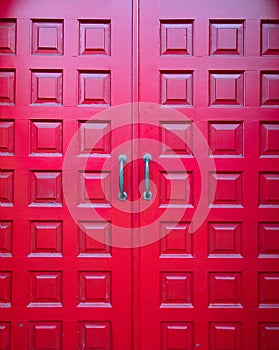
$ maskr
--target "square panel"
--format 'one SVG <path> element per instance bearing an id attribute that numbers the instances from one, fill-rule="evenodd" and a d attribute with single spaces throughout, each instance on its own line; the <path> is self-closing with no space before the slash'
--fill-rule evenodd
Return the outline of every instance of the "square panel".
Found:
<path id="1" fill-rule="evenodd" d="M 12 272 L 8 271 L 0 271 L 0 308 L 2 308 L 11 307 L 12 289 Z"/>
<path id="2" fill-rule="evenodd" d="M 279 340 L 279 323 L 273 323 L 269 322 L 271 323 L 260 323 L 259 326 L 259 342 L 260 350 L 274 350 L 278 348 Z"/>
<path id="3" fill-rule="evenodd" d="M 161 99 L 160 103 L 164 105 L 168 105 L 180 107 L 188 107 L 193 105 L 193 72 L 187 71 L 189 72 L 167 71 L 168 72 L 161 71 Z"/>
<path id="4" fill-rule="evenodd" d="M 186 172 L 170 172 L 166 173 L 162 172 L 160 178 L 160 200 L 161 206 L 173 207 L 177 205 L 188 207 L 193 207 L 193 174 L 190 172 L 186 173 Z"/>
<path id="5" fill-rule="evenodd" d="M 243 56 L 244 52 L 244 21 L 223 20 L 221 21 L 210 21 L 210 55 L 236 55 Z"/>
<path id="6" fill-rule="evenodd" d="M 109 155 L 111 152 L 111 127 L 110 122 L 104 121 L 80 121 L 79 124 L 78 145 L 79 149 L 79 154 L 86 155 L 86 156 L 91 155 L 93 156 L 97 154 Z"/>
<path id="7" fill-rule="evenodd" d="M 80 326 L 79 333 L 80 337 L 79 342 L 79 349 L 82 350 L 94 349 L 107 350 L 112 350 L 112 341 L 111 337 L 112 331 L 111 326 L 111 322 L 105 321 L 86 321 L 80 322 Z"/>
<path id="8" fill-rule="evenodd" d="M 14 155 L 14 142 L 15 124 L 14 120 L 1 120 L 0 123 L 0 154 L 1 156 L 10 155 Z"/>
<path id="9" fill-rule="evenodd" d="M 264 55 L 279 55 L 279 21 L 262 21 L 261 26 L 261 54 Z"/>
<path id="10" fill-rule="evenodd" d="M 241 207 L 243 199 L 242 196 L 242 173 L 225 173 L 219 172 L 217 173 L 210 173 L 209 178 L 209 198 L 214 198 L 213 203 L 209 203 L 211 207 Z M 215 189 L 214 194 L 212 191 Z M 215 183 L 216 185 L 216 190 L 215 187 Z"/>
<path id="11" fill-rule="evenodd" d="M 209 93 L 210 99 L 209 104 L 214 107 L 217 106 L 244 106 L 244 72 L 227 72 L 210 72 L 210 89 Z"/>
<path id="12" fill-rule="evenodd" d="M 111 183 L 110 172 L 80 172 L 80 206 L 110 206 L 109 201 L 110 197 Z"/>
<path id="13" fill-rule="evenodd" d="M 12 255 L 12 250 L 13 232 L 13 222 L 11 221 L 2 221 L 1 219 L 0 224 L 0 257 L 8 257 Z"/>
<path id="14" fill-rule="evenodd" d="M 108 107 L 110 106 L 111 100 L 110 71 L 79 71 L 78 76 L 78 105 L 88 105 Z"/>
<path id="15" fill-rule="evenodd" d="M 176 307 L 192 307 L 193 300 L 192 289 L 192 272 L 161 272 L 160 280 L 161 286 L 160 290 L 161 298 L 161 307 L 175 308 Z"/>
<path id="16" fill-rule="evenodd" d="M 31 72 L 32 82 L 31 80 L 32 85 L 31 94 L 31 104 L 50 105 L 62 105 L 63 89 L 63 75 L 62 71 L 54 70 L 44 70 L 46 71 L 40 70 L 36 71 L 32 70 Z"/>
<path id="17" fill-rule="evenodd" d="M 1 206 L 13 206 L 14 196 L 14 171 L 12 170 L 0 170 L 0 200 Z"/>
<path id="18" fill-rule="evenodd" d="M 233 307 L 242 307 L 241 296 L 241 273 L 237 272 L 209 272 L 209 307 Z"/>
<path id="19" fill-rule="evenodd" d="M 30 300 L 29 307 L 58 307 L 62 306 L 62 271 L 31 271 L 29 276 L 30 280 Z"/>
<path id="20" fill-rule="evenodd" d="M 279 155 L 279 123 L 273 123 L 264 122 L 260 123 L 260 156 L 265 157 L 278 157 Z"/>
<path id="21" fill-rule="evenodd" d="M 32 321 L 28 323 L 29 333 L 29 349 L 47 350 L 45 349 L 52 350 L 62 350 L 62 326 L 61 322 L 57 321 Z"/>
<path id="22" fill-rule="evenodd" d="M 101 21 L 97 20 L 95 21 L 80 21 L 79 30 L 79 34 L 80 46 L 79 51 L 80 55 L 97 54 L 110 55 L 111 49 L 111 36 L 110 21 Z"/>
<path id="23" fill-rule="evenodd" d="M 274 307 L 278 308 L 279 306 L 279 273 L 275 272 L 271 272 L 267 273 L 263 272 L 264 273 L 259 273 L 259 306 L 262 307 Z"/>
<path id="24" fill-rule="evenodd" d="M 263 223 L 259 223 L 259 255 L 262 257 L 279 257 L 279 222 L 267 222 Z"/>
<path id="25" fill-rule="evenodd" d="M 242 350 L 242 323 L 232 323 L 216 322 L 212 322 L 209 326 L 209 340 L 210 340 L 209 344 L 211 350 Z"/>
<path id="26" fill-rule="evenodd" d="M 63 27 L 63 20 L 32 20 L 32 46 L 31 50 L 32 54 L 57 55 L 63 55 L 63 42 L 64 38 Z"/>
<path id="27" fill-rule="evenodd" d="M 15 103 L 15 70 L 10 70 L 0 69 L 0 105 L 14 105 Z"/>
<path id="28" fill-rule="evenodd" d="M 193 235 L 188 232 L 190 223 L 182 222 L 178 223 L 166 222 L 160 222 L 160 236 L 162 237 L 161 241 L 161 253 L 160 257 L 168 257 L 172 258 L 177 257 L 192 257 L 193 249 Z"/>
<path id="29" fill-rule="evenodd" d="M 260 173 L 260 206 L 278 206 L 279 204 L 279 173 Z"/>
<path id="30" fill-rule="evenodd" d="M 11 348 L 11 323 L 9 322 L 2 322 L 1 320 L 0 325 L 0 349 L 7 350 Z"/>
<path id="31" fill-rule="evenodd" d="M 30 124 L 30 153 L 35 155 L 52 153 L 50 154 L 55 155 L 62 155 L 63 141 L 63 130 L 62 121 L 51 120 L 45 121 L 32 121 L 31 119 Z"/>
<path id="32" fill-rule="evenodd" d="M 171 321 L 167 322 L 161 322 L 161 350 L 189 350 L 193 349 L 194 343 L 194 334 L 193 336 L 194 328 L 192 322 L 180 322 Z"/>
<path id="33" fill-rule="evenodd" d="M 214 222 L 208 223 L 209 253 L 209 257 L 241 257 L 241 223 L 237 222 Z"/>
<path id="34" fill-rule="evenodd" d="M 186 157 L 193 156 L 192 152 L 193 144 L 193 135 L 192 124 L 189 122 L 173 122 L 161 122 L 161 128 L 160 126 L 162 149 L 162 156 L 175 157 L 178 153 L 180 157 Z"/>
<path id="35" fill-rule="evenodd" d="M 30 245 L 30 256 L 49 256 L 47 257 L 56 256 L 62 256 L 62 222 L 56 221 L 30 221 L 30 235 L 29 239 Z"/>
<path id="36" fill-rule="evenodd" d="M 161 20 L 161 30 L 160 37 L 161 51 L 161 55 L 170 55 L 168 54 L 175 55 L 193 55 L 193 21 L 191 20 L 187 21 L 183 21 Z"/>
<path id="37" fill-rule="evenodd" d="M 211 153 L 215 157 L 239 157 L 243 156 L 243 122 L 209 122 L 209 145 Z"/>
<path id="38" fill-rule="evenodd" d="M 90 222 L 79 222 L 78 239 L 78 250 L 79 256 L 86 257 L 111 257 L 111 227 L 109 222 L 104 221 L 102 222 L 92 221 Z"/>
<path id="39" fill-rule="evenodd" d="M 111 272 L 107 271 L 97 272 L 88 271 L 86 272 L 79 272 L 78 300 L 79 306 L 83 306 L 88 307 L 86 306 L 99 307 L 111 307 L 111 295 L 112 289 Z"/>
<path id="40" fill-rule="evenodd" d="M 262 72 L 261 75 L 261 105 L 264 106 L 278 106 L 279 104 L 279 73 L 277 72 Z"/>
<path id="41" fill-rule="evenodd" d="M 0 22 L 0 54 L 9 55 L 14 55 L 16 52 L 16 20 L 10 19 L 1 19 Z"/>
<path id="42" fill-rule="evenodd" d="M 35 206 L 62 206 L 62 176 L 61 171 L 30 171 L 30 205 Z"/>

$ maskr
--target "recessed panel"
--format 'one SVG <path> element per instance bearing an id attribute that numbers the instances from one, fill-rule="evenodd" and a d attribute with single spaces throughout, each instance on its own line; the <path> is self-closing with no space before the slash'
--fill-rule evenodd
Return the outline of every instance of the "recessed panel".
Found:
<path id="1" fill-rule="evenodd" d="M 4 350 L 6 350 L 10 349 L 11 339 L 11 326 L 10 322 L 0 322 L 0 348 Z"/>
<path id="2" fill-rule="evenodd" d="M 9 170 L 0 170 L 0 202 L 2 206 L 11 206 L 13 205 L 14 195 L 14 172 Z"/>
<path id="3" fill-rule="evenodd" d="M 193 235 L 190 234 L 188 230 L 189 228 L 189 223 L 182 222 L 178 223 L 167 222 L 163 222 L 160 224 L 161 236 L 162 237 L 161 242 L 161 257 L 192 257 L 193 239 Z"/>
<path id="4" fill-rule="evenodd" d="M 51 350 L 62 350 L 62 327 L 61 322 L 57 321 L 31 321 L 28 326 L 29 326 L 29 349 L 47 350 L 45 349 Z"/>
<path id="5" fill-rule="evenodd" d="M 263 72 L 261 76 L 261 105 L 266 106 L 275 106 L 279 105 L 279 73 L 277 72 Z"/>
<path id="6" fill-rule="evenodd" d="M 50 105 L 62 105 L 63 87 L 63 75 L 62 71 L 58 71 L 52 70 L 45 71 L 39 70 L 41 71 L 31 71 L 32 81 L 31 100 L 31 104 Z"/>
<path id="7" fill-rule="evenodd" d="M 211 322 L 209 328 L 209 334 L 210 346 L 209 344 L 211 350 L 219 350 L 223 349 L 234 350 L 242 350 L 242 327 L 241 323 L 235 323 L 215 322 Z"/>
<path id="8" fill-rule="evenodd" d="M 181 21 L 161 20 L 161 55 L 193 55 L 193 21 Z"/>
<path id="9" fill-rule="evenodd" d="M 235 256 L 241 257 L 241 224 L 238 222 L 212 222 L 208 224 L 209 249 L 209 256 L 219 257 L 223 257 L 228 256 L 228 257 Z"/>
<path id="10" fill-rule="evenodd" d="M 210 55 L 236 55 L 243 56 L 244 48 L 244 21 L 228 21 L 222 20 L 224 21 L 211 21 L 210 26 Z"/>
<path id="11" fill-rule="evenodd" d="M 230 123 L 226 122 L 209 122 L 209 144 L 211 153 L 215 157 L 239 157 L 243 156 L 243 123 L 239 122 Z"/>
<path id="12" fill-rule="evenodd" d="M 244 72 L 210 72 L 210 106 L 244 106 Z"/>
<path id="13" fill-rule="evenodd" d="M 279 55 L 279 21 L 263 21 L 261 24 L 261 54 L 264 55 Z"/>
<path id="14" fill-rule="evenodd" d="M 9 55 L 14 55 L 16 52 L 16 21 L 11 19 L 7 19 L 7 20 L 2 19 L 0 22 L 0 54 Z"/>
<path id="15" fill-rule="evenodd" d="M 187 156 L 192 156 L 193 137 L 192 132 L 192 127 L 191 123 L 183 122 L 162 122 L 160 130 L 161 132 L 162 154 L 169 157 L 174 156 L 178 153 L 180 157 Z"/>
<path id="16" fill-rule="evenodd" d="M 192 272 L 161 272 L 161 307 L 171 307 L 169 308 L 178 307 L 192 307 Z"/>
<path id="17" fill-rule="evenodd" d="M 266 122 L 260 124 L 260 155 L 264 157 L 278 157 L 279 155 L 279 123 L 266 123 Z"/>
<path id="18" fill-rule="evenodd" d="M 271 323 L 260 323 L 259 326 L 259 342 L 260 350 L 271 350 L 276 349 L 278 348 L 279 340 L 279 323 L 274 322 L 274 323 L 269 322 Z"/>
<path id="19" fill-rule="evenodd" d="M 260 256 L 265 257 L 279 257 L 279 222 L 267 222 L 263 223 L 259 223 L 259 252 Z"/>
<path id="20" fill-rule="evenodd" d="M 263 206 L 278 206 L 279 204 L 279 173 L 261 173 L 260 176 L 260 205 Z"/>
<path id="21" fill-rule="evenodd" d="M 62 155 L 63 140 L 63 136 L 62 121 L 31 121 L 30 142 L 31 154 L 39 154 L 50 153 L 54 155 L 57 154 Z"/>
<path id="22" fill-rule="evenodd" d="M 62 271 L 31 271 L 30 274 L 30 302 L 29 307 L 37 307 L 62 306 Z"/>
<path id="23" fill-rule="evenodd" d="M 193 102 L 193 72 L 178 72 L 172 71 L 174 72 L 168 71 L 170 72 L 161 72 L 161 104 L 166 105 L 170 105 L 179 107 L 183 107 L 192 106 Z"/>
<path id="24" fill-rule="evenodd" d="M 63 20 L 32 20 L 32 54 L 59 55 L 63 54 Z"/>
<path id="25" fill-rule="evenodd" d="M 264 273 L 264 272 L 259 274 L 259 301 L 260 307 L 279 307 L 279 273 L 274 272 Z"/>
<path id="26" fill-rule="evenodd" d="M 1 71 L 0 69 L 0 105 L 14 105 L 15 103 L 15 71 L 13 70 L 6 70 L 2 69 Z"/>
<path id="27" fill-rule="evenodd" d="M 78 290 L 79 290 L 78 298 L 79 306 L 107 307 L 111 307 L 111 293 L 112 289 L 111 272 L 107 271 L 98 272 L 89 271 L 85 272 L 79 272 L 79 286 Z"/>
<path id="28" fill-rule="evenodd" d="M 111 46 L 110 39 L 111 36 L 110 31 L 110 21 L 80 21 L 80 55 L 97 54 L 110 55 Z"/>
<path id="29" fill-rule="evenodd" d="M 15 124 L 13 120 L 1 120 L 0 123 L 0 154 L 1 156 L 10 155 L 14 155 L 14 140 Z"/>
<path id="30" fill-rule="evenodd" d="M 234 273 L 228 272 L 220 272 L 222 273 L 214 272 L 210 272 L 209 275 L 209 307 L 241 307 L 241 274 L 238 272 Z"/>
<path id="31" fill-rule="evenodd" d="M 79 337 L 80 337 L 79 342 L 79 349 L 82 350 L 96 349 L 105 350 L 112 350 L 112 341 L 111 337 L 112 331 L 111 326 L 111 322 L 105 321 L 88 321 L 84 322 L 80 322 Z"/>
<path id="32" fill-rule="evenodd" d="M 30 171 L 30 205 L 37 206 L 62 206 L 62 179 L 61 172 L 49 171 Z"/>
<path id="33" fill-rule="evenodd" d="M 79 90 L 78 105 L 89 105 L 102 106 L 106 107 L 110 106 L 111 101 L 110 80 L 110 72 L 106 71 L 86 71 L 88 72 L 79 71 Z"/>
<path id="34" fill-rule="evenodd" d="M 9 271 L 0 271 L 0 308 L 11 307 L 12 287 L 12 273 Z"/>
<path id="35" fill-rule="evenodd" d="M 94 206 L 110 206 L 109 202 L 110 194 L 110 186 L 111 188 L 110 179 L 110 173 L 106 172 L 80 172 L 80 206 L 89 206 L 93 205 Z"/>
<path id="36" fill-rule="evenodd" d="M 12 221 L 2 221 L 1 219 L 0 224 L 0 257 L 8 257 L 12 255 L 12 247 L 13 229 L 13 225 Z"/>
<path id="37" fill-rule="evenodd" d="M 159 349 L 166 350 L 174 350 L 172 349 L 181 350 L 189 350 L 193 349 L 194 339 L 193 334 L 194 330 L 193 323 L 189 322 L 180 322 L 171 321 L 167 322 L 161 322 L 161 348 Z"/>

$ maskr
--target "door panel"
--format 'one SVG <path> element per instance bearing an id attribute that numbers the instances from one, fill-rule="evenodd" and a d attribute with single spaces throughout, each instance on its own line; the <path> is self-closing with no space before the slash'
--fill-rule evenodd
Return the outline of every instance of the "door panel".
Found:
<path id="1" fill-rule="evenodd" d="M 138 295 L 140 307 L 139 327 L 140 349 L 277 349 L 279 340 L 278 305 L 279 301 L 278 266 L 278 163 L 278 124 L 278 40 L 275 36 L 278 30 L 279 7 L 277 2 L 252 1 L 226 2 L 189 1 L 140 1 L 139 88 L 141 102 L 151 102 L 162 106 L 154 113 L 150 113 L 150 125 L 140 125 L 139 136 L 162 142 L 149 151 L 153 157 L 150 167 L 151 177 L 158 190 L 154 205 L 140 215 L 140 226 L 144 226 L 148 217 L 156 218 L 158 241 L 139 250 L 139 262 L 140 287 Z M 210 209 L 206 219 L 198 229 L 191 234 L 190 223 L 202 202 Z M 201 167 L 205 162 L 198 150 L 208 152 L 201 142 L 202 134 L 211 150 L 209 158 L 214 161 L 215 169 L 210 165 L 205 173 Z M 182 207 L 186 213 L 177 221 L 177 212 Z M 146 152 L 145 143 L 140 143 L 140 157 Z M 139 173 L 143 178 L 144 168 L 143 161 Z M 144 115 L 140 113 L 140 121 L 146 122 Z M 162 218 L 165 207 L 169 214 Z M 175 114 L 173 108 L 182 114 Z M 182 162 L 184 170 L 178 167 Z"/>

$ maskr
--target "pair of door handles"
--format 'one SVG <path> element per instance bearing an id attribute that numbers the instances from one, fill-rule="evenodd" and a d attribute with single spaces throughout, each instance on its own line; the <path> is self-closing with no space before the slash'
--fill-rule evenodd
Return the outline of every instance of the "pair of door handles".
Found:
<path id="1" fill-rule="evenodd" d="M 152 198 L 152 193 L 150 190 L 150 169 L 149 165 L 152 160 L 152 156 L 147 153 L 143 155 L 143 160 L 145 164 L 144 177 L 145 190 L 143 194 L 144 201 L 145 200 L 151 200 Z M 121 201 L 125 201 L 128 197 L 127 193 L 125 192 L 124 179 L 124 165 L 127 161 L 127 159 L 126 155 L 121 155 L 118 157 L 119 167 L 119 190 L 118 199 Z"/>

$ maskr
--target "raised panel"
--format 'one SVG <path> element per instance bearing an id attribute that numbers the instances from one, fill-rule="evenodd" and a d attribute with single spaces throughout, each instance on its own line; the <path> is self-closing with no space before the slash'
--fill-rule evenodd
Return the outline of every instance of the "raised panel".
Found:
<path id="1" fill-rule="evenodd" d="M 13 222 L 11 221 L 2 221 L 1 219 L 0 224 L 0 257 L 8 257 L 12 255 L 12 249 L 13 231 Z"/>
<path id="2" fill-rule="evenodd" d="M 111 257 L 111 227 L 109 223 L 105 221 L 101 222 L 96 222 L 93 221 L 89 222 L 79 222 L 78 239 L 78 252 L 80 257 Z"/>
<path id="3" fill-rule="evenodd" d="M 279 76 L 278 72 L 262 72 L 261 77 L 261 105 L 266 106 L 279 105 Z"/>
<path id="4" fill-rule="evenodd" d="M 176 307 L 192 307 L 193 300 L 192 289 L 192 272 L 161 272 L 161 292 L 160 290 L 161 296 L 161 307 L 173 308 Z"/>
<path id="5" fill-rule="evenodd" d="M 32 321 L 28 323 L 29 333 L 29 348 L 33 350 L 58 350 L 62 349 L 62 326 L 60 321 Z"/>
<path id="6" fill-rule="evenodd" d="M 209 145 L 211 153 L 215 157 L 239 157 L 243 156 L 243 122 L 209 122 Z"/>
<path id="7" fill-rule="evenodd" d="M 37 71 L 33 70 L 31 72 L 32 81 L 31 100 L 31 104 L 50 105 L 62 105 L 63 87 L 63 75 L 62 71 L 52 70 L 47 70 L 45 71 L 41 70 Z"/>
<path id="8" fill-rule="evenodd" d="M 262 21 L 261 26 L 261 54 L 264 55 L 279 55 L 279 21 Z"/>
<path id="9" fill-rule="evenodd" d="M 242 350 L 242 324 L 240 323 L 213 322 L 212 322 L 209 326 L 209 338 L 210 350 Z"/>
<path id="10" fill-rule="evenodd" d="M 80 172 L 80 206 L 110 206 L 109 202 L 111 185 L 110 182 L 110 173 L 106 172 Z"/>
<path id="11" fill-rule="evenodd" d="M 14 105 L 15 103 L 15 70 L 7 70 L 1 69 L 0 72 L 0 105 Z"/>
<path id="12" fill-rule="evenodd" d="M 110 40 L 111 36 L 110 29 L 110 21 L 102 21 L 98 20 L 92 21 L 86 21 L 84 20 L 79 23 L 80 46 L 79 51 L 80 55 L 97 54 L 110 55 L 111 49 L 111 45 Z"/>
<path id="13" fill-rule="evenodd" d="M 210 72 L 210 89 L 209 94 L 210 98 L 209 105 L 215 107 L 218 106 L 244 106 L 244 72 L 227 72 Z"/>
<path id="14" fill-rule="evenodd" d="M 260 206 L 278 206 L 279 204 L 279 173 L 260 173 Z"/>
<path id="15" fill-rule="evenodd" d="M 14 142 L 15 124 L 13 120 L 1 120 L 0 123 L 0 154 L 1 156 L 10 155 L 14 155 Z"/>
<path id="16" fill-rule="evenodd" d="M 259 306 L 262 307 L 279 307 L 279 273 L 271 272 L 267 273 L 263 272 L 264 273 L 259 273 Z"/>
<path id="17" fill-rule="evenodd" d="M 30 150 L 31 154 L 37 155 L 41 154 L 50 153 L 54 155 L 62 155 L 63 139 L 63 134 L 62 121 L 48 120 L 50 121 L 31 121 L 30 142 Z"/>
<path id="18" fill-rule="evenodd" d="M 193 249 L 193 235 L 190 234 L 188 230 L 190 224 L 185 222 L 176 223 L 168 222 L 162 222 L 160 225 L 160 229 L 161 233 L 160 236 L 164 238 L 161 239 L 161 253 L 160 257 L 164 258 L 165 257 L 173 258 L 180 257 L 192 257 Z"/>
<path id="19" fill-rule="evenodd" d="M 210 21 L 210 55 L 236 55 L 243 56 L 244 52 L 244 21 L 223 20 L 221 21 Z"/>
<path id="20" fill-rule="evenodd" d="M 63 20 L 32 20 L 32 54 L 59 55 L 63 55 L 63 42 L 64 38 L 63 27 Z"/>
<path id="21" fill-rule="evenodd" d="M 82 350 L 96 349 L 105 350 L 112 350 L 112 342 L 111 335 L 112 331 L 111 326 L 111 322 L 105 321 L 85 321 L 80 323 L 80 327 L 79 333 L 80 337 L 79 344 L 80 344 L 79 349 Z"/>
<path id="22" fill-rule="evenodd" d="M 241 296 L 241 273 L 237 272 L 209 272 L 209 307 L 213 308 L 220 307 L 242 307 Z"/>
<path id="23" fill-rule="evenodd" d="M 1 320 L 0 325 L 0 349 L 3 350 L 8 350 L 10 349 L 11 341 L 11 326 L 10 322 L 2 322 Z"/>
<path id="24" fill-rule="evenodd" d="M 264 157 L 278 157 L 279 155 L 279 123 L 270 123 L 264 122 L 260 124 L 260 155 Z"/>
<path id="25" fill-rule="evenodd" d="M 192 56 L 193 52 L 193 21 L 189 20 L 190 21 L 170 20 L 161 20 L 161 33 L 160 37 L 161 45 L 161 55 L 188 55 Z"/>
<path id="26" fill-rule="evenodd" d="M 60 171 L 56 172 L 50 171 L 30 171 L 30 205 L 35 206 L 62 206 L 62 184 L 61 173 Z"/>
<path id="27" fill-rule="evenodd" d="M 168 122 L 161 122 L 161 126 L 160 130 L 161 132 L 162 154 L 164 156 L 171 157 L 175 157 L 178 153 L 180 157 L 187 156 L 192 156 L 193 137 L 192 132 L 192 126 L 190 122 Z"/>
<path id="28" fill-rule="evenodd" d="M 81 308 L 83 306 L 86 307 L 90 306 L 95 307 L 111 307 L 111 295 L 112 291 L 111 272 L 107 271 L 97 272 L 88 271 L 86 272 L 80 272 L 79 275 L 78 298 L 78 304 Z"/>
<path id="29" fill-rule="evenodd" d="M 58 307 L 62 306 L 62 271 L 31 271 L 29 276 L 30 280 L 30 300 L 29 307 Z"/>
<path id="30" fill-rule="evenodd" d="M 2 308 L 11 307 L 12 289 L 12 272 L 8 271 L 0 271 L 0 308 Z"/>
<path id="31" fill-rule="evenodd" d="M 1 206 L 13 206 L 14 196 L 14 172 L 11 170 L 0 170 L 0 200 Z"/>
<path id="32" fill-rule="evenodd" d="M 279 257 L 279 223 L 277 222 L 267 222 L 263 223 L 259 223 L 259 255 L 262 257 Z"/>
<path id="33" fill-rule="evenodd" d="M 194 330 L 193 323 L 189 322 L 180 322 L 171 321 L 167 322 L 161 322 L 161 350 L 192 350 L 194 345 L 194 339 L 193 334 Z"/>
<path id="34" fill-rule="evenodd" d="M 79 75 L 78 80 L 79 85 L 78 89 L 79 93 L 78 102 L 79 105 L 88 105 L 109 107 L 111 102 L 110 71 L 79 71 L 78 74 Z"/>
<path id="35" fill-rule="evenodd" d="M 241 223 L 237 222 L 212 222 L 208 224 L 209 249 L 209 257 L 241 257 Z"/>
<path id="36" fill-rule="evenodd" d="M 47 257 L 56 256 L 62 256 L 62 222 L 56 221 L 30 221 L 30 235 L 29 239 L 30 243 L 30 256 L 49 256 Z"/>
<path id="37" fill-rule="evenodd" d="M 10 19 L 1 19 L 0 24 L 0 54 L 9 55 L 14 55 L 16 52 L 16 20 Z"/>
<path id="38" fill-rule="evenodd" d="M 275 350 L 278 348 L 279 340 L 279 323 L 260 323 L 259 326 L 259 342 L 260 350 Z"/>
<path id="39" fill-rule="evenodd" d="M 210 204 L 211 207 L 242 207 L 242 173 L 223 173 L 220 172 L 216 173 L 211 173 L 209 177 L 209 194 L 211 199 L 213 194 L 211 192 L 214 187 L 213 184 L 216 183 L 216 190 L 214 196 L 213 203 Z"/>
<path id="40" fill-rule="evenodd" d="M 169 71 L 167 72 L 161 71 L 161 104 L 165 105 L 169 105 L 179 107 L 185 107 L 193 105 L 193 72 L 189 72 Z"/>

